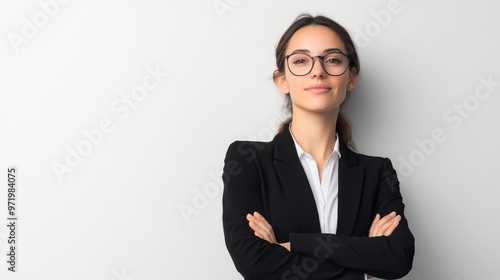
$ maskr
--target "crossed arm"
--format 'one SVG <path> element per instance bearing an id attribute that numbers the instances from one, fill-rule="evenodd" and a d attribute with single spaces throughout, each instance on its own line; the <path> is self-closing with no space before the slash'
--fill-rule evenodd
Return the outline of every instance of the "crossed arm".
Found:
<path id="1" fill-rule="evenodd" d="M 259 212 L 255 212 L 252 214 L 247 214 L 246 217 L 249 223 L 249 227 L 254 231 L 254 235 L 273 244 L 278 244 L 285 248 L 289 251 L 291 251 L 291 242 L 278 243 L 275 237 L 272 227 L 266 219 Z M 402 216 L 396 214 L 396 212 L 391 212 L 382 218 L 377 214 L 370 227 L 368 236 L 370 237 L 389 236 L 396 228 L 398 226 Z M 372 278 L 372 276 L 368 276 L 368 278 Z"/>
<path id="2" fill-rule="evenodd" d="M 256 236 L 273 244 L 278 244 L 290 251 L 291 242 L 281 243 L 277 243 L 272 227 L 266 219 L 259 212 L 254 212 L 254 214 L 247 214 L 246 218 L 247 218 L 250 227 L 254 232 Z M 399 224 L 401 217 L 400 215 L 396 215 L 396 212 L 392 212 L 382 218 L 377 214 L 371 225 L 368 237 L 389 236 Z"/>

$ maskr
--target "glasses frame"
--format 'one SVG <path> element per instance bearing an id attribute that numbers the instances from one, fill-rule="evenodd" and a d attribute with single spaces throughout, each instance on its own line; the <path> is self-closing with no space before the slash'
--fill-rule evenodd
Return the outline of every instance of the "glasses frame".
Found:
<path id="1" fill-rule="evenodd" d="M 340 76 L 344 74 L 347 70 L 348 69 L 350 64 L 350 60 L 349 55 L 344 53 L 340 51 L 334 51 L 328 53 L 323 56 L 318 55 L 313 57 L 306 53 L 298 52 L 285 55 L 285 59 L 286 61 L 287 67 L 291 74 L 295 76 L 305 76 L 311 73 L 311 72 L 314 68 L 316 58 L 320 58 L 321 60 L 321 65 L 324 72 L 330 76 Z M 345 69 L 341 74 L 333 75 L 329 73 L 328 72 L 325 68 L 324 63 L 324 58 L 330 54 L 332 54 L 333 53 L 339 53 L 343 55 L 347 58 L 348 62 Z M 312 64 L 311 68 L 307 73 L 302 75 L 298 75 L 292 72 L 289 65 L 289 61 L 288 61 L 291 56 L 296 54 L 300 54 L 309 56 L 312 60 Z"/>

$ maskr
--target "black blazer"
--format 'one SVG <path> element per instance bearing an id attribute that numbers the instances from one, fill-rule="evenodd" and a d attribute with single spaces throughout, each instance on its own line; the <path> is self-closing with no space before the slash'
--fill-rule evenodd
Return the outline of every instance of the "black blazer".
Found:
<path id="1" fill-rule="evenodd" d="M 414 253 L 414 239 L 404 215 L 404 207 L 396 174 L 389 159 L 358 154 L 349 149 L 339 136 L 341 157 L 339 164 L 338 219 L 337 234 L 321 234 L 317 210 L 311 189 L 297 154 L 288 126 L 270 142 L 236 141 L 230 145 L 226 155 L 223 176 L 224 185 L 223 204 L 223 224 L 226 245 L 238 271 L 247 279 L 341 279 L 364 280 L 364 273 L 377 277 L 387 279 L 401 278 L 411 270 Z M 246 219 L 246 215 L 255 211 L 261 213 L 272 226 L 278 243 L 291 241 L 291 252 L 279 245 L 270 243 L 255 236 Z M 393 233 L 387 237 L 368 238 L 368 231 L 376 214 L 383 216 L 393 211 L 402 216 L 400 223 Z"/>

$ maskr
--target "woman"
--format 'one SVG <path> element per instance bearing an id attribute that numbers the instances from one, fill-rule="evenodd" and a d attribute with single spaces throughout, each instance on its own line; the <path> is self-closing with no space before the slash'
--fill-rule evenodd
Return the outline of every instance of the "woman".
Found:
<path id="1" fill-rule="evenodd" d="M 289 101 L 292 117 L 281 126 L 280 131 L 271 142 L 236 141 L 228 147 L 224 169 L 223 222 L 226 245 L 238 271 L 247 279 L 366 279 L 367 275 L 390 279 L 401 278 L 411 270 L 414 252 L 414 238 L 409 229 L 395 171 L 389 159 L 358 154 L 352 151 L 353 145 L 349 124 L 339 112 L 347 93 L 353 90 L 360 68 L 357 54 L 353 42 L 345 29 L 330 19 L 322 16 L 300 15 L 283 35 L 276 48 L 277 69 L 273 80 Z"/>

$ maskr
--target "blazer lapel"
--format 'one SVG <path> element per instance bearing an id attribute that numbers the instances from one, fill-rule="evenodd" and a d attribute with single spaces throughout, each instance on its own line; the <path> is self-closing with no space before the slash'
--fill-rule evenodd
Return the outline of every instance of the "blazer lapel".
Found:
<path id="1" fill-rule="evenodd" d="M 298 219 L 303 232 L 308 233 L 321 232 L 316 204 L 307 178 L 296 152 L 295 145 L 289 131 L 288 124 L 283 129 L 274 139 L 274 161 L 273 163 L 281 185 L 285 193 L 287 193 L 293 205 L 295 211 L 295 215 Z"/>
<path id="2" fill-rule="evenodd" d="M 340 136 L 340 144 L 341 156 L 339 164 L 339 180 L 338 203 L 338 215 L 337 234 L 352 235 L 357 218 L 362 191 L 364 178 L 364 167 L 358 164 L 354 153 L 345 145 Z"/>
<path id="3" fill-rule="evenodd" d="M 288 195 L 295 208 L 295 214 L 298 218 L 299 222 L 304 233 L 316 233 L 321 232 L 316 204 L 307 178 L 296 152 L 295 145 L 289 131 L 288 124 L 283 129 L 274 139 L 274 166 L 280 182 L 281 186 Z M 364 178 L 364 167 L 358 164 L 354 153 L 345 144 L 342 139 L 341 135 L 339 135 L 341 156 L 339 163 L 339 180 L 337 234 L 352 235 L 357 218 L 362 191 Z"/>

